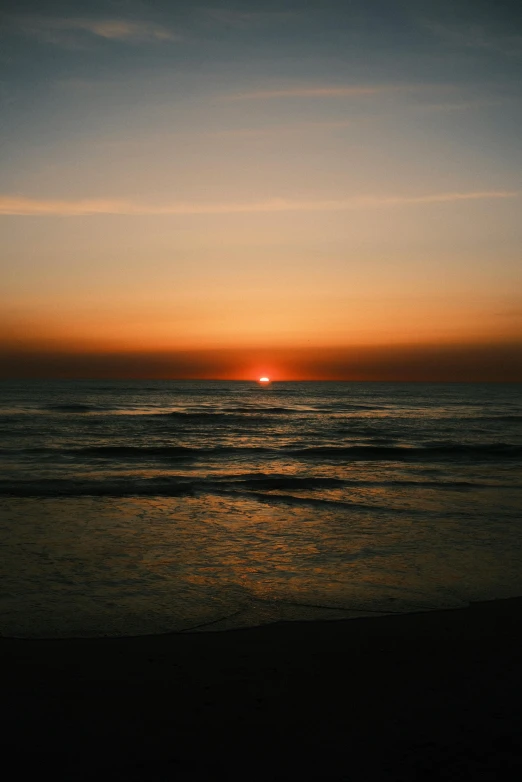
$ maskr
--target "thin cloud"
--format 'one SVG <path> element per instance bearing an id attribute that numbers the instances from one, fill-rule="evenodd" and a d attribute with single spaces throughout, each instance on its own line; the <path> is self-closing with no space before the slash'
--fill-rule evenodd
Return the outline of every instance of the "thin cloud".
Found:
<path id="1" fill-rule="evenodd" d="M 469 111 L 482 108 L 486 108 L 500 105 L 505 103 L 507 101 L 498 99 L 500 100 L 480 100 L 456 102 L 450 103 L 452 102 L 433 104 L 427 104 L 415 107 L 420 110 L 427 111 L 440 112 Z"/>
<path id="2" fill-rule="evenodd" d="M 47 43 L 67 46 L 82 45 L 82 33 L 107 40 L 120 41 L 132 43 L 138 43 L 176 41 L 180 40 L 180 36 L 164 26 L 145 21 L 131 21 L 123 19 L 62 18 L 31 18 L 17 19 L 19 29 L 24 33 L 35 37 Z"/>
<path id="3" fill-rule="evenodd" d="M 362 85 L 323 85 L 295 86 L 284 88 L 248 91 L 218 96 L 223 101 L 262 100 L 293 98 L 315 98 L 322 99 L 326 98 L 367 96 L 371 95 L 382 94 L 426 92 L 454 91 L 454 85 L 385 84 L 369 85 Z"/>
<path id="4" fill-rule="evenodd" d="M 285 89 L 263 90 L 221 96 L 222 100 L 230 101 L 253 100 L 280 99 L 297 97 L 312 98 L 352 97 L 375 94 L 390 89 L 385 87 L 365 86 L 324 86 L 322 87 L 297 87 Z"/>
<path id="5" fill-rule="evenodd" d="M 34 199 L 18 196 L 0 196 L 0 215 L 37 216 L 142 215 L 219 215 L 249 213 L 305 212 L 340 211 L 369 208 L 380 208 L 489 199 L 506 199 L 516 197 L 520 194 L 516 191 L 474 191 L 461 193 L 443 193 L 414 196 L 367 196 L 338 200 L 307 201 L 276 198 L 259 202 L 243 203 L 186 203 L 182 202 L 160 205 L 147 204 L 126 200 L 94 199 L 74 200 L 56 200 Z"/>

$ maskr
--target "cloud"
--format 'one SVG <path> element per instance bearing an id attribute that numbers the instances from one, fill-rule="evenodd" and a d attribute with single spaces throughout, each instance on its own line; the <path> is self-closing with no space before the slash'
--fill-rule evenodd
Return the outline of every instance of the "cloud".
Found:
<path id="1" fill-rule="evenodd" d="M 299 97 L 310 98 L 351 97 L 376 94 L 391 89 L 387 87 L 369 86 L 325 86 L 321 87 L 296 87 L 285 89 L 264 90 L 226 95 L 221 97 L 222 100 L 230 101 L 275 99 Z"/>
<path id="2" fill-rule="evenodd" d="M 36 37 L 44 42 L 69 47 L 82 44 L 82 33 L 103 39 L 133 43 L 140 43 L 170 41 L 177 41 L 181 38 L 171 30 L 155 23 L 144 21 L 131 21 L 123 19 L 62 18 L 47 18 L 33 17 L 18 20 L 18 27 L 26 34 Z"/>
<path id="3" fill-rule="evenodd" d="M 388 84 L 366 85 L 309 85 L 301 86 L 295 85 L 291 87 L 248 91 L 219 96 L 221 101 L 263 100 L 293 98 L 319 98 L 354 97 L 381 94 L 427 92 L 432 93 L 452 91 L 455 89 L 454 85 L 440 84 L 423 85 L 417 84 Z"/>
<path id="4" fill-rule="evenodd" d="M 217 215 L 253 213 L 304 212 L 339 211 L 369 208 L 380 208 L 489 199 L 504 199 L 516 197 L 520 194 L 516 191 L 471 191 L 473 192 L 428 194 L 415 196 L 364 196 L 338 200 L 307 201 L 277 198 L 257 202 L 195 203 L 180 202 L 155 205 L 127 200 L 95 199 L 66 200 L 34 199 L 21 196 L 0 195 L 0 215 L 9 216 L 65 216 L 116 215 Z"/>
<path id="5" fill-rule="evenodd" d="M 505 99 L 488 100 L 484 99 L 485 100 L 476 99 L 478 100 L 473 100 L 458 102 L 450 102 L 434 104 L 428 104 L 417 106 L 414 108 L 424 111 L 444 112 L 461 111 L 467 111 L 501 105 L 506 103 Z"/>

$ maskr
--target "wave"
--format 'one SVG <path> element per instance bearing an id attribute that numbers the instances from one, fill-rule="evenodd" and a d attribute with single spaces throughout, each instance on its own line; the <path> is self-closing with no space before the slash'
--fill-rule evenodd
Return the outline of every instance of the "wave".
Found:
<path id="1" fill-rule="evenodd" d="M 59 403 L 42 405 L 38 407 L 16 407 L 0 412 L 2 419 L 9 423 L 18 418 L 25 419 L 36 414 L 84 416 L 90 413 L 135 417 L 137 413 L 146 418 L 168 417 L 182 421 L 214 423 L 220 421 L 231 424 L 259 423 L 271 417 L 306 419 L 320 426 L 338 421 L 338 432 L 349 432 L 355 426 L 371 434 L 374 429 L 381 430 L 381 422 L 387 426 L 396 421 L 395 413 L 399 412 L 391 406 L 337 403 L 323 406 L 310 404 L 268 405 L 254 403 L 250 404 L 221 405 L 221 400 L 216 400 L 216 404 L 187 405 L 187 408 L 170 409 L 160 404 L 156 406 L 144 399 L 142 404 L 128 404 L 120 398 L 119 402 L 107 399 L 105 404 L 81 403 Z M 475 427 L 481 423 L 490 424 L 521 424 L 522 413 L 507 413 L 473 415 L 462 418 L 440 418 L 436 416 L 424 416 L 424 420 L 438 423 L 440 432 L 442 421 L 453 424 L 448 431 L 462 423 Z M 375 412 L 375 416 L 363 415 L 371 411 Z"/>
<path id="2" fill-rule="evenodd" d="M 480 421 L 511 422 L 522 423 L 522 414 L 502 414 L 500 415 L 494 415 L 482 416 L 478 417 L 473 421 Z"/>
<path id="3" fill-rule="evenodd" d="M 83 404 L 53 404 L 55 405 L 50 405 L 40 408 L 42 410 L 55 413 L 88 413 L 100 410 L 111 409 L 98 406 Z"/>
<path id="4" fill-rule="evenodd" d="M 44 447 L 9 449 L 0 449 L 0 456 L 10 456 L 14 454 L 33 454 L 45 457 L 62 456 L 104 458 L 139 459 L 153 458 L 176 459 L 195 458 L 204 453 L 209 453 L 213 449 L 203 449 L 180 446 L 148 446 L 144 447 L 134 446 L 92 446 L 75 448 Z"/>
<path id="5" fill-rule="evenodd" d="M 418 480 L 399 479 L 377 480 L 351 479 L 303 475 L 286 475 L 266 473 L 239 474 L 218 479 L 216 485 L 220 486 L 224 485 L 234 487 L 238 486 L 266 491 L 290 489 L 306 491 L 347 488 L 399 487 L 441 489 L 505 489 L 522 490 L 522 485 L 510 484 L 488 483 L 465 480 Z"/>
<path id="6" fill-rule="evenodd" d="M 383 512 L 390 514 L 403 513 L 403 509 L 399 508 L 393 508 L 389 506 L 381 506 L 376 504 L 364 503 L 354 501 L 283 494 L 275 494 L 253 491 L 215 491 L 215 493 L 220 493 L 230 497 L 242 497 L 248 499 L 253 499 L 259 502 L 270 504 L 278 504 L 298 506 L 306 506 L 336 509 L 343 508 L 353 510 L 362 510 L 374 512 Z M 407 513 L 416 513 L 410 507 Z M 427 515 L 428 511 L 423 511 L 420 513 Z"/>
<path id="7" fill-rule="evenodd" d="M 308 476 L 282 475 L 273 475 L 262 473 L 255 473 L 251 474 L 241 475 L 226 479 L 226 484 L 233 487 L 238 486 L 255 489 L 262 489 L 265 491 L 286 489 L 305 490 L 318 490 L 344 487 L 348 484 L 344 479 L 335 478 Z"/>
<path id="8" fill-rule="evenodd" d="M 156 410 L 145 405 L 138 410 L 142 415 L 151 416 L 166 416 L 185 420 L 210 419 L 215 420 L 219 418 L 230 421 L 262 416 L 297 415 L 317 414 L 319 411 L 309 408 L 301 408 L 278 406 L 268 407 L 259 405 L 227 407 L 223 408 L 193 410 Z M 125 406 L 81 404 L 57 404 L 47 405 L 37 408 L 37 412 L 44 413 L 84 414 L 91 413 L 117 413 L 121 415 L 135 415 L 138 408 Z M 14 412 L 15 415 L 34 415 L 35 409 L 24 410 L 20 409 Z"/>
<path id="9" fill-rule="evenodd" d="M 288 414 L 298 414 L 304 412 L 310 412 L 309 410 L 305 410 L 280 406 L 275 406 L 269 407 L 254 405 L 256 406 L 239 406 L 232 408 L 230 408 L 232 412 L 245 413 L 252 413 L 257 414 L 261 413 L 277 415 Z"/>
<path id="10" fill-rule="evenodd" d="M 75 455 L 96 457 L 101 458 L 112 458 L 117 457 L 121 458 L 134 459 L 150 458 L 177 459 L 195 458 L 212 449 L 183 446 L 131 446 L 115 445 L 113 446 L 93 446 L 75 449 L 64 449 L 64 453 L 74 456 Z"/>
<path id="11" fill-rule="evenodd" d="M 211 493 L 236 497 L 251 497 L 259 499 L 301 503 L 309 503 L 313 498 L 268 494 L 271 490 L 316 489 L 330 488 L 343 482 L 327 479 L 293 478 L 262 476 L 257 479 L 238 480 L 193 479 L 179 476 L 166 478 L 79 479 L 60 479 L 0 481 L 0 495 L 30 497 L 39 496 L 50 497 L 73 496 L 101 496 L 110 497 L 143 496 L 147 497 L 158 496 L 193 496 Z M 321 504 L 336 504 L 335 501 L 317 500 Z"/>
<path id="12" fill-rule="evenodd" d="M 172 460 L 193 460 L 217 457 L 256 457 L 260 456 L 309 461 L 392 461 L 407 462 L 412 461 L 425 462 L 441 460 L 487 460 L 522 459 L 522 446 L 508 443 L 474 444 L 445 442 L 443 443 L 428 443 L 422 446 L 361 444 L 338 446 L 331 445 L 299 447 L 295 445 L 288 445 L 280 447 L 219 445 L 210 447 L 175 445 L 149 445 L 145 446 L 111 445 L 79 447 L 75 448 L 41 447 L 22 449 L 0 449 L 1 455 L 10 455 L 16 452 L 38 454 L 48 457 L 61 455 L 80 458 L 89 457 L 100 459 L 145 460 L 149 459 Z"/>
<path id="13" fill-rule="evenodd" d="M 351 500 L 349 494 L 342 497 L 320 496 L 324 491 L 355 488 L 372 490 L 377 487 L 396 489 L 407 487 L 421 490 L 426 488 L 444 491 L 467 491 L 508 489 L 522 492 L 522 485 L 466 481 L 400 480 L 393 479 L 380 481 L 333 478 L 319 476 L 260 473 L 240 473 L 235 475 L 190 477 L 182 474 L 144 478 L 134 476 L 114 477 L 91 477 L 0 480 L 0 496 L 53 498 L 89 496 L 100 497 L 172 497 L 218 495 L 234 498 L 243 497 L 269 503 L 301 504 L 330 507 L 364 508 L 374 510 L 379 508 L 392 512 L 398 512 L 403 510 Z M 318 492 L 319 496 L 307 496 L 298 492 Z"/>
<path id="14" fill-rule="evenodd" d="M 112 459 L 117 458 L 135 460 L 154 458 L 170 460 L 175 459 L 189 459 L 206 458 L 211 456 L 261 454 L 267 455 L 281 453 L 278 449 L 259 447 L 242 447 L 238 448 L 233 446 L 202 447 L 182 446 L 135 446 L 113 445 L 111 446 L 92 446 L 72 448 L 46 447 L 0 449 L 0 455 L 8 456 L 15 454 L 33 454 L 48 457 L 58 456 L 87 457 L 106 459 Z"/>
<path id="15" fill-rule="evenodd" d="M 236 406 L 223 408 L 217 411 L 210 411 L 208 412 L 223 414 L 261 415 L 299 415 L 319 412 L 315 408 L 303 407 L 271 406 L 255 405 L 248 405 L 244 406 Z"/>
<path id="16" fill-rule="evenodd" d="M 86 456 L 98 458 L 118 458 L 136 460 L 154 458 L 170 460 L 208 458 L 214 456 L 236 455 L 241 456 L 254 454 L 259 455 L 277 454 L 279 450 L 262 447 L 239 447 L 229 446 L 203 447 L 175 445 L 149 446 L 133 446 L 116 445 L 112 446 L 92 446 L 81 448 L 55 449 L 58 453 L 62 453 L 71 456 Z M 38 452 L 45 453 L 52 449 L 41 448 Z"/>
<path id="17" fill-rule="evenodd" d="M 213 423 L 219 421 L 223 421 L 229 423 L 237 423 L 242 426 L 254 422 L 266 422 L 267 417 L 286 414 L 291 415 L 307 413 L 309 411 L 303 411 L 273 408 L 250 408 L 246 409 L 242 409 L 211 411 L 173 411 L 150 414 L 155 417 L 166 417 L 180 420 L 181 421 L 201 421 L 207 423 Z"/>
<path id="18" fill-rule="evenodd" d="M 346 404 L 333 403 L 332 405 L 320 408 L 321 412 L 332 414 L 340 414 L 351 413 L 361 411 L 381 411 L 386 410 L 395 411 L 394 407 L 387 405 L 372 404 L 372 405 L 352 403 Z"/>
<path id="19" fill-rule="evenodd" d="M 428 461 L 438 458 L 449 459 L 472 458 L 487 459 L 493 457 L 497 459 L 502 458 L 522 459 L 522 446 L 501 443 L 495 444 L 475 444 L 447 443 L 438 445 L 414 446 L 387 446 L 369 445 L 308 447 L 299 449 L 293 449 L 289 452 L 295 457 L 314 460 L 340 460 L 399 461 Z"/>
<path id="20" fill-rule="evenodd" d="M 225 421 L 228 423 L 234 423 L 238 421 L 238 416 L 232 413 L 208 411 L 197 412 L 183 411 L 169 411 L 171 412 L 152 413 L 151 415 L 156 418 L 160 418 L 167 417 L 171 419 L 179 420 L 183 422 L 187 421 L 194 422 L 215 423 L 219 421 Z"/>
<path id="21" fill-rule="evenodd" d="M 204 496 L 211 494 L 226 497 L 231 500 L 244 499 L 254 500 L 262 503 L 337 509 L 363 510 L 373 512 L 399 513 L 403 510 L 379 505 L 347 500 L 322 498 L 285 494 L 273 494 L 266 491 L 256 491 L 212 483 L 204 487 L 200 481 L 173 482 L 165 479 L 121 480 L 67 480 L 56 479 L 41 481 L 17 481 L 9 483 L 0 480 L 0 496 L 24 498 L 36 498 L 57 499 L 71 497 L 125 498 L 138 497 L 148 498 L 159 497 L 167 498 Z"/>
<path id="22" fill-rule="evenodd" d="M 195 495 L 195 485 L 190 482 L 174 482 L 152 479 L 135 480 L 129 479 L 118 480 L 58 479 L 47 479 L 36 481 L 26 480 L 8 481 L 0 480 L 0 496 L 22 497 L 33 498 L 38 497 L 51 498 L 88 496 L 113 498 L 136 497 L 147 497 L 162 496 L 166 497 L 191 496 Z"/>

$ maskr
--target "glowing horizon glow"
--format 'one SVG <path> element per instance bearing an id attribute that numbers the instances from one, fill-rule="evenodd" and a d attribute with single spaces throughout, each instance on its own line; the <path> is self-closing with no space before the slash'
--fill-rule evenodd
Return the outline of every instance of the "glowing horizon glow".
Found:
<path id="1" fill-rule="evenodd" d="M 271 383 L 270 382 L 270 378 L 265 376 L 259 378 L 259 382 L 265 384 Z"/>

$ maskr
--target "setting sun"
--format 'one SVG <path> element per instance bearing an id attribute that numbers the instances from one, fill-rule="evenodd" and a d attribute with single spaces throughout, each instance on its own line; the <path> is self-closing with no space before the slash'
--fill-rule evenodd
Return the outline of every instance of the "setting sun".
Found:
<path id="1" fill-rule="evenodd" d="M 268 377 L 264 376 L 262 377 L 260 377 L 259 380 L 260 383 L 266 384 L 270 383 L 270 379 Z"/>

